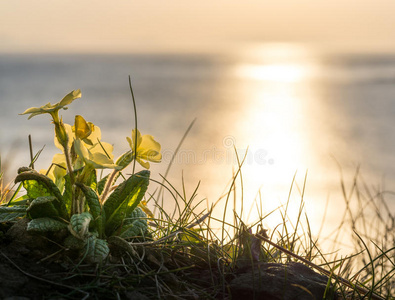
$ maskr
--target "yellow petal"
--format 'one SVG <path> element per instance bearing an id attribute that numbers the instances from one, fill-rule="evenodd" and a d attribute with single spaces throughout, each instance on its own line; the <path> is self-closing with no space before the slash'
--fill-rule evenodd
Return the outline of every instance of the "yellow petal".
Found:
<path id="1" fill-rule="evenodd" d="M 75 90 L 66 95 L 60 102 L 55 105 L 59 107 L 60 108 L 61 108 L 71 103 L 76 99 L 81 98 L 82 95 L 80 89 L 76 90 Z"/>
<path id="2" fill-rule="evenodd" d="M 157 142 L 154 140 L 153 136 L 149 135 L 144 135 L 142 138 L 142 143 L 141 141 L 140 147 L 145 149 L 149 149 L 156 150 L 154 151 L 160 152 L 161 148 L 161 145 Z"/>
<path id="3" fill-rule="evenodd" d="M 92 133 L 91 128 L 82 116 L 78 115 L 76 115 L 75 118 L 74 128 L 75 136 L 81 140 L 86 138 Z"/>
<path id="4" fill-rule="evenodd" d="M 44 169 L 40 169 L 39 174 L 45 175 L 47 172 L 48 171 Z"/>
<path id="5" fill-rule="evenodd" d="M 144 135 L 138 151 L 138 156 L 142 157 L 142 158 L 155 162 L 160 162 L 162 157 L 160 152 L 161 150 L 161 145 L 157 142 L 154 140 L 153 136 L 149 135 Z"/>
<path id="6" fill-rule="evenodd" d="M 88 122 L 89 126 L 90 126 L 91 132 L 89 136 L 86 140 L 90 140 L 88 141 L 90 142 L 86 141 L 88 144 L 94 145 L 98 143 L 98 140 L 101 140 L 101 132 L 100 128 L 92 123 Z"/>
<path id="7" fill-rule="evenodd" d="M 58 164 L 64 166 L 62 165 L 66 166 L 66 160 L 64 154 L 55 154 L 53 158 L 52 163 Z"/>
<path id="8" fill-rule="evenodd" d="M 85 146 L 83 142 L 79 139 L 74 139 L 74 149 L 78 156 L 84 160 L 84 162 L 87 158 L 89 161 L 90 157 L 89 152 L 87 148 Z"/>
<path id="9" fill-rule="evenodd" d="M 133 151 L 136 144 L 138 149 L 142 141 L 141 133 L 140 133 L 138 129 L 137 132 L 137 143 L 136 140 L 136 129 L 133 129 L 132 132 L 133 150 L 132 148 Z"/>
<path id="10" fill-rule="evenodd" d="M 71 103 L 76 99 L 81 97 L 81 92 L 80 90 L 76 90 L 71 92 L 64 97 L 60 102 L 54 104 L 48 103 L 43 106 L 39 107 L 33 107 L 28 109 L 20 115 L 26 114 L 30 114 L 31 115 L 27 118 L 30 119 L 37 115 L 47 113 L 55 114 L 58 110 L 62 108 L 67 109 L 63 107 Z"/>
<path id="11" fill-rule="evenodd" d="M 142 166 L 147 169 L 151 168 L 150 167 L 150 166 L 149 162 L 145 162 L 143 161 L 138 157 L 136 157 L 136 161 Z"/>
<path id="12" fill-rule="evenodd" d="M 98 145 L 94 148 L 101 149 L 97 152 L 105 153 L 104 154 L 108 155 L 110 159 L 112 159 L 114 158 L 113 153 L 113 145 L 106 142 L 101 142 L 100 144 L 96 144 Z M 104 151 L 103 149 L 104 147 Z"/>
<path id="13" fill-rule="evenodd" d="M 98 169 L 109 168 L 116 169 L 120 168 L 119 166 L 115 165 L 113 161 L 106 156 L 105 154 L 99 153 L 91 153 L 90 158 L 87 162 L 94 166 L 94 168 Z"/>

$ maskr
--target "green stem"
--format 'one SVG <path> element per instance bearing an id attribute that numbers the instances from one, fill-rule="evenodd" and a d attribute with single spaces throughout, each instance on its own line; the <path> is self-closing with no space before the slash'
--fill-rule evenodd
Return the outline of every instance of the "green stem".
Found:
<path id="1" fill-rule="evenodd" d="M 135 139 L 134 148 L 133 150 L 135 155 L 137 155 L 137 129 L 138 131 L 137 122 L 137 113 L 136 104 L 135 100 L 132 86 L 131 82 L 131 78 L 129 75 L 129 85 L 132 98 L 133 106 L 134 110 L 135 124 Z M 135 171 L 136 161 L 135 159 L 133 162 L 133 169 L 132 173 L 133 175 Z"/>
<path id="2" fill-rule="evenodd" d="M 92 182 L 91 178 L 91 174 L 96 172 L 95 168 L 90 164 L 85 164 L 85 165 L 81 173 L 76 177 L 75 182 L 81 183 L 87 186 L 91 186 Z M 85 198 L 83 194 L 80 189 L 76 190 L 75 191 L 74 196 L 76 200 L 75 200 L 78 206 L 78 212 L 76 213 L 80 213 L 84 212 L 85 204 Z"/>
<path id="3" fill-rule="evenodd" d="M 62 146 L 66 161 L 68 173 L 70 177 L 71 187 L 71 196 L 72 200 L 71 207 L 71 215 L 76 214 L 74 213 L 79 213 L 79 206 L 77 202 L 77 198 L 75 194 L 75 188 L 74 186 L 75 182 L 75 178 L 72 165 L 69 148 L 68 144 L 69 138 L 68 134 L 62 121 L 62 119 L 59 119 L 58 110 L 51 114 L 55 128 L 55 134 L 58 141 Z"/>
<path id="4" fill-rule="evenodd" d="M 76 202 L 76 200 L 74 190 L 75 178 L 71 161 L 71 159 L 67 143 L 64 147 L 63 145 L 64 150 L 64 154 L 65 156 L 68 173 L 70 177 L 71 189 L 71 197 L 72 201 L 71 206 L 71 215 L 78 213 L 79 206 L 78 205 Z"/>
<path id="5" fill-rule="evenodd" d="M 107 181 L 101 197 L 101 203 L 104 203 L 110 190 L 110 188 L 115 177 L 119 171 L 120 170 L 114 170 L 110 175 Z"/>

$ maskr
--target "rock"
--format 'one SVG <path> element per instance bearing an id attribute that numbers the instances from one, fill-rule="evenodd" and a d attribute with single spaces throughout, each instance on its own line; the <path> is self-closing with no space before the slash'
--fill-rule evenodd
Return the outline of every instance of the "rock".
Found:
<path id="1" fill-rule="evenodd" d="M 308 267 L 300 263 L 292 262 L 287 264 L 271 263 L 262 263 L 253 268 L 244 268 L 230 283 L 232 299 L 241 299 L 245 300 L 249 299 L 296 300 L 303 300 L 322 299 L 327 285 L 328 278 L 317 273 Z"/>
<path id="2" fill-rule="evenodd" d="M 10 246 L 18 253 L 25 255 L 31 255 L 32 250 L 37 250 L 41 251 L 42 249 L 46 249 L 48 245 L 48 241 L 41 236 L 27 232 L 27 225 L 29 220 L 25 218 L 19 220 L 7 231 L 6 236 L 11 242 Z"/>

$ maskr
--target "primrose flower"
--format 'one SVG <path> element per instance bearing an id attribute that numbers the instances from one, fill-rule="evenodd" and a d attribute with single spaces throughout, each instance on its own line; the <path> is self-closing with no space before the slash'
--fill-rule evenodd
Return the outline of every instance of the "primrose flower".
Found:
<path id="1" fill-rule="evenodd" d="M 101 140 L 101 131 L 99 127 L 90 122 L 86 122 L 82 116 L 76 115 L 75 120 L 74 127 L 68 124 L 64 124 L 65 130 L 69 136 L 68 147 L 71 148 L 73 141 L 77 138 L 82 140 L 86 146 L 90 148 L 91 146 L 101 148 L 99 142 L 97 142 Z M 62 145 L 58 141 L 55 136 L 54 141 L 55 146 L 61 150 L 62 150 Z M 101 142 L 105 149 L 112 147 L 109 143 Z M 109 153 L 110 157 L 113 155 Z"/>
<path id="2" fill-rule="evenodd" d="M 148 161 L 155 162 L 160 162 L 162 158 L 161 152 L 161 145 L 154 140 L 153 136 L 149 135 L 141 135 L 137 129 L 137 142 L 136 139 L 136 132 L 135 128 L 132 132 L 132 138 L 126 137 L 127 140 L 133 153 L 133 155 L 137 162 L 139 162 L 144 168 L 149 169 L 150 165 Z"/>
<path id="3" fill-rule="evenodd" d="M 79 98 L 81 97 L 81 93 L 80 89 L 71 92 L 65 96 L 62 100 L 57 103 L 54 104 L 48 103 L 43 106 L 39 107 L 33 107 L 28 109 L 20 115 L 29 114 L 31 115 L 27 118 L 30 119 L 37 115 L 48 113 L 53 117 L 54 121 L 54 122 L 58 122 L 58 111 L 63 108 L 63 109 L 67 109 L 67 105 L 71 104 L 74 100 Z"/>
<path id="4" fill-rule="evenodd" d="M 68 148 L 70 149 L 74 148 L 76 154 L 78 154 L 79 158 L 73 162 L 74 168 L 77 169 L 82 167 L 84 162 L 92 165 L 96 168 L 115 168 L 113 161 L 113 146 L 110 144 L 105 142 L 101 142 L 101 131 L 99 127 L 90 122 L 86 122 L 82 116 L 77 115 L 75 118 L 75 122 L 74 126 L 67 124 L 63 124 L 69 138 L 68 143 Z M 62 151 L 62 146 L 56 137 L 54 139 L 54 145 Z M 62 155 L 64 162 L 65 160 L 64 154 Z"/>
<path id="5" fill-rule="evenodd" d="M 116 168 L 116 166 L 113 162 L 113 147 L 111 144 L 104 142 L 100 142 L 101 138 L 101 131 L 99 127 L 90 122 L 86 122 L 82 116 L 77 115 L 75 118 L 75 123 L 72 129 L 72 135 L 74 139 L 74 149 L 81 159 L 83 159 L 85 163 L 93 165 L 96 168 Z"/>
<path id="6" fill-rule="evenodd" d="M 64 155 L 62 154 L 55 154 L 52 161 L 52 165 L 50 168 L 49 172 L 46 170 L 40 170 L 40 173 L 46 175 L 58 186 L 59 190 L 63 191 L 64 183 L 64 177 L 67 173 L 66 165 L 66 161 Z"/>
<path id="7" fill-rule="evenodd" d="M 50 114 L 53 120 L 55 127 L 55 135 L 61 145 L 66 149 L 70 139 L 69 138 L 66 131 L 62 120 L 59 116 L 58 111 L 63 108 L 63 109 L 67 109 L 67 105 L 71 104 L 74 100 L 81 97 L 81 92 L 78 88 L 78 90 L 73 91 L 68 94 L 59 102 L 54 104 L 48 103 L 43 106 L 39 107 L 33 107 L 28 109 L 20 115 L 29 114 L 28 120 L 37 115 L 48 113 Z"/>
<path id="8" fill-rule="evenodd" d="M 74 141 L 74 149 L 80 158 L 82 158 L 85 163 L 91 165 L 96 169 L 100 169 L 109 168 L 115 169 L 120 168 L 113 162 L 112 158 L 110 158 L 102 151 L 98 151 L 98 147 L 92 147 L 89 150 L 81 140 L 77 138 Z M 111 149 L 107 149 L 106 152 L 112 152 L 112 145 Z"/>

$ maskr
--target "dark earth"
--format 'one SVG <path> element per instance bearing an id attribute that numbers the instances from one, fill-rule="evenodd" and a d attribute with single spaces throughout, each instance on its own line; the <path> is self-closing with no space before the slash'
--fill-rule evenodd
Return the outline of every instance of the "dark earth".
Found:
<path id="1" fill-rule="evenodd" d="M 244 299 L 323 299 L 328 279 L 302 264 L 293 262 L 286 265 L 275 263 L 258 263 L 253 266 L 245 266 L 223 276 L 219 276 L 217 261 L 210 265 L 193 262 L 193 269 L 190 259 L 177 259 L 177 266 L 174 262 L 175 250 L 167 256 L 165 251 L 154 252 L 148 249 L 141 250 L 147 261 L 147 274 L 136 274 L 131 271 L 134 263 L 130 258 L 112 254 L 106 263 L 100 266 L 87 265 L 69 258 L 73 256 L 54 242 L 58 237 L 44 237 L 30 234 L 26 232 L 27 219 L 22 219 L 13 225 L 9 224 L 0 224 L 0 299 L 14 300 L 39 299 Z M 136 270 L 144 271 L 144 266 L 139 266 Z M 334 294 L 326 299 L 336 299 Z M 120 251 L 111 249 L 114 254 Z M 153 269 L 159 273 L 151 274 Z"/>

